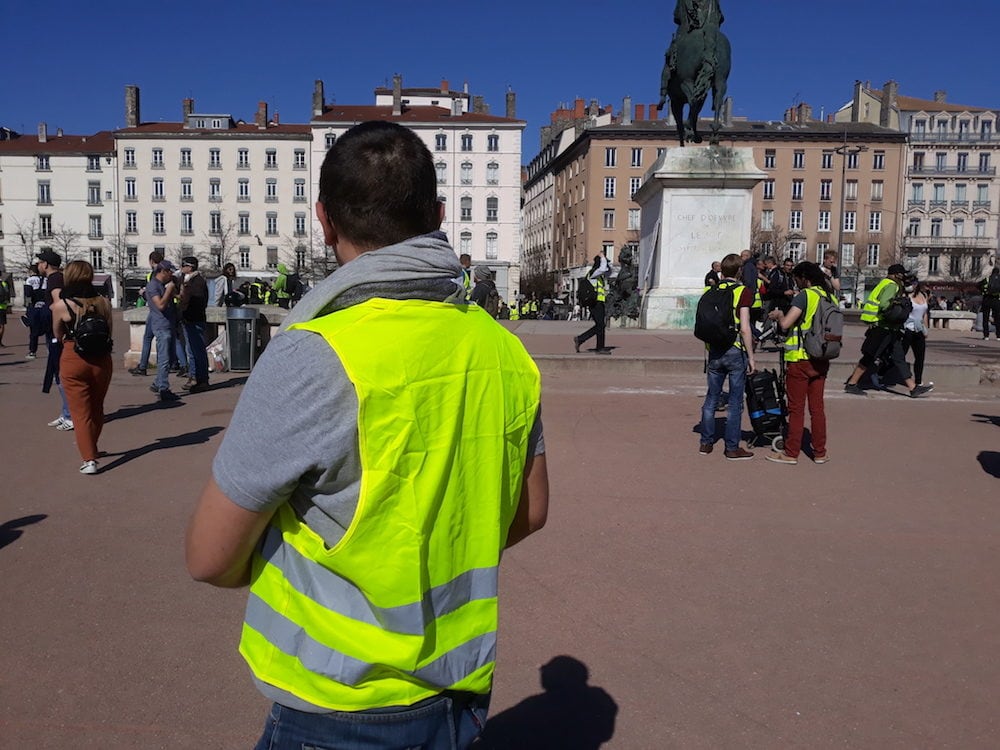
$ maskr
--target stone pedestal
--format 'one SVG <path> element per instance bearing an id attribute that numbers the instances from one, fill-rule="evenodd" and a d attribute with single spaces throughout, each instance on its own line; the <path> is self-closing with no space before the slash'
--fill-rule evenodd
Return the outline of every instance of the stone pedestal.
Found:
<path id="1" fill-rule="evenodd" d="M 729 253 L 739 253 L 750 246 L 752 211 L 752 189 L 767 175 L 754 165 L 752 149 L 717 146 L 701 147 L 670 148 L 648 172 L 634 199 L 642 206 L 640 279 L 647 292 L 644 296 L 642 322 L 646 329 L 693 329 L 696 302 L 704 290 L 704 278 L 713 263 Z"/>

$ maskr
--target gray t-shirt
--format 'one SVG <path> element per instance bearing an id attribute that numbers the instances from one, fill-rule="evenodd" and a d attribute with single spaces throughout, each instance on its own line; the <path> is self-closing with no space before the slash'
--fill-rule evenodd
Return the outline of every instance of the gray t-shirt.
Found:
<path id="1" fill-rule="evenodd" d="M 153 302 L 154 297 L 163 297 L 165 293 L 165 285 L 153 276 L 148 280 L 146 287 L 146 298 L 148 302 L 148 311 L 147 324 L 154 330 L 160 330 L 171 327 L 176 320 L 176 310 L 172 298 L 163 311 L 159 310 Z"/>

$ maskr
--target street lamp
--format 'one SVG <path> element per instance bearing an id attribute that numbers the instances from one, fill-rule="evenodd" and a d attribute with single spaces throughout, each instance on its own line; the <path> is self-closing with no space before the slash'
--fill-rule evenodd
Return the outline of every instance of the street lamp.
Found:
<path id="1" fill-rule="evenodd" d="M 849 146 L 847 142 L 847 132 L 844 131 L 844 144 L 833 150 L 842 156 L 841 194 L 840 199 L 840 212 L 838 228 L 838 239 L 837 246 L 841 264 L 844 260 L 843 247 L 843 240 L 846 197 L 846 166 L 849 156 L 854 156 L 868 150 L 868 145 Z M 858 291 L 858 283 L 861 277 L 860 266 L 855 262 L 857 257 L 857 248 L 855 247 L 852 257 L 852 265 L 857 269 L 854 282 L 854 304 L 858 303 L 859 298 Z M 855 234 L 857 231 L 857 216 L 855 222 Z"/>

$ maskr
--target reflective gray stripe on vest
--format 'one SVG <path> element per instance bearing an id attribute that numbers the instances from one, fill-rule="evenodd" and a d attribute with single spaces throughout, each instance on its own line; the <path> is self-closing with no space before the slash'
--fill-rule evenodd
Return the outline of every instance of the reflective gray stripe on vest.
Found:
<path id="1" fill-rule="evenodd" d="M 245 621 L 246 625 L 263 635 L 271 645 L 300 661 L 305 669 L 343 684 L 353 686 L 361 682 L 375 669 L 381 669 L 382 665 L 367 663 L 316 641 L 300 626 L 274 610 L 256 594 L 251 593 L 248 600 Z M 445 689 L 459 682 L 495 659 L 496 631 L 491 631 L 456 647 L 425 666 L 411 673 L 415 677 L 433 686 Z"/>
<path id="2" fill-rule="evenodd" d="M 348 580 L 303 555 L 291 545 L 284 542 L 281 531 L 273 525 L 269 530 L 262 545 L 261 554 L 266 561 L 280 569 L 288 583 L 302 595 L 322 606 L 346 617 L 397 633 L 423 636 L 431 623 L 471 601 L 495 598 L 497 594 L 497 567 L 479 568 L 464 572 L 450 581 L 428 590 L 421 601 L 395 607 L 380 607 L 371 602 L 358 587 Z"/>

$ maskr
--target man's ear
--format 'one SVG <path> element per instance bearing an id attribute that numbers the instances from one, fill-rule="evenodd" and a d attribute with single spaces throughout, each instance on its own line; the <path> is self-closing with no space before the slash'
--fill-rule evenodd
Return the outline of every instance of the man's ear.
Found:
<path id="1" fill-rule="evenodd" d="M 438 214 L 435 229 L 440 229 L 441 224 L 444 222 L 446 211 L 446 207 L 444 202 L 440 201 L 436 201 L 437 212 Z"/>
<path id="2" fill-rule="evenodd" d="M 338 239 L 337 232 L 328 215 L 323 204 L 318 200 L 315 205 L 315 210 L 317 218 L 321 225 L 323 232 L 325 244 L 330 247 L 336 247 Z"/>

